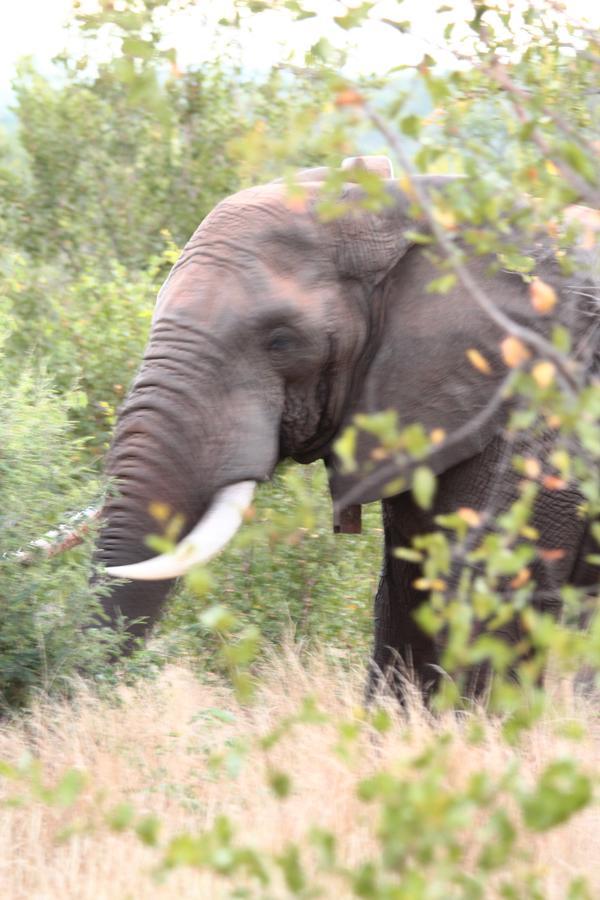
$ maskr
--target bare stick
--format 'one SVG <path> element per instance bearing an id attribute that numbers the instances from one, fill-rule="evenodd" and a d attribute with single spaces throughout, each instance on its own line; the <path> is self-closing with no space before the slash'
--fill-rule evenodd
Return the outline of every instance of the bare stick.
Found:
<path id="1" fill-rule="evenodd" d="M 1 559 L 8 560 L 12 559 L 24 565 L 29 565 L 36 561 L 41 554 L 43 558 L 51 558 L 61 554 L 83 543 L 90 529 L 91 524 L 100 516 L 100 508 L 90 507 L 72 516 L 68 525 L 61 525 L 58 529 L 47 532 L 43 537 L 30 542 L 31 550 L 19 550 L 9 554 L 5 554 Z M 73 527 L 74 522 L 82 522 Z"/>

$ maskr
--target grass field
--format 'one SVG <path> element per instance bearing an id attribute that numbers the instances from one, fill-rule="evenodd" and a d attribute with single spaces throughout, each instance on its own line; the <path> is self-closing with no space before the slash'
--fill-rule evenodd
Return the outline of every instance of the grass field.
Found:
<path id="1" fill-rule="evenodd" d="M 453 788 L 478 770 L 498 771 L 514 757 L 522 761 L 524 778 L 533 778 L 551 757 L 574 756 L 591 770 L 600 752 L 600 724 L 590 727 L 592 710 L 573 698 L 568 684 L 553 684 L 555 714 L 540 721 L 515 750 L 499 737 L 500 722 L 482 718 L 484 734 L 477 745 L 467 740 L 467 726 L 450 716 L 435 720 L 416 704 L 383 735 L 367 728 L 356 743 L 341 754 L 335 720 L 348 722 L 359 715 L 363 676 L 319 655 L 303 660 L 290 648 L 265 664 L 264 678 L 256 704 L 242 709 L 228 688 L 219 683 L 200 682 L 184 667 L 171 667 L 155 681 L 133 688 L 121 687 L 112 703 L 97 698 L 82 685 L 73 703 L 38 701 L 28 715 L 0 727 L 0 759 L 16 761 L 31 753 L 41 760 L 46 781 L 52 784 L 70 767 L 87 772 L 87 785 L 70 808 L 51 807 L 29 797 L 23 805 L 5 808 L 0 819 L 0 897 L 13 900 L 136 898 L 215 898 L 229 896 L 232 885 L 208 871 L 179 867 L 157 880 L 155 873 L 161 847 L 146 847 L 132 831 L 116 833 L 101 822 L 101 811 L 127 801 L 141 814 L 155 814 L 161 822 L 160 846 L 176 833 L 206 829 L 220 813 L 230 817 L 242 842 L 271 852 L 303 837 L 313 824 L 336 833 L 341 862 L 354 865 L 379 853 L 376 841 L 378 810 L 356 798 L 357 782 L 379 769 L 401 772 L 403 761 L 429 745 L 434 732 L 443 729 L 452 735 L 449 766 L 444 776 Z M 587 875 L 595 895 L 600 897 L 600 811 L 595 806 L 572 818 L 567 824 L 531 839 L 526 848 L 542 875 L 546 898 L 565 898 L 567 882 L 579 873 Z M 294 713 L 307 693 L 332 717 L 325 725 L 301 724 L 268 751 L 256 746 L 256 740 L 286 716 Z M 284 771 L 291 777 L 291 793 L 284 799 L 277 798 L 264 779 L 268 769 Z M 346 886 L 330 874 L 317 878 L 325 897 L 352 896 Z M 254 888 L 248 896 L 285 897 L 290 893 L 277 873 L 267 893 Z M 586 720 L 587 734 L 576 742 L 559 736 L 564 725 Z M 225 772 L 216 775 L 209 761 L 216 750 L 229 754 Z M 8 780 L 0 784 L 5 796 L 28 792 Z M 461 839 L 475 850 L 480 836 L 472 826 Z M 254 745 L 245 754 L 238 746 L 239 739 Z M 60 839 L 65 826 L 75 828 L 69 839 Z M 419 771 L 412 766 L 406 777 L 419 779 Z M 317 865 L 309 854 L 305 863 L 309 871 Z M 489 897 L 496 896 L 491 881 Z"/>

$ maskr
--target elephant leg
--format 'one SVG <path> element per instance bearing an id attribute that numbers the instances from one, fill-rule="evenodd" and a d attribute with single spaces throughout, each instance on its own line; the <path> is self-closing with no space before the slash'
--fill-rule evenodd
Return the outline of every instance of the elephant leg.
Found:
<path id="1" fill-rule="evenodd" d="M 591 527 L 588 526 L 572 576 L 572 583 L 577 587 L 586 589 L 586 596 L 584 606 L 578 617 L 578 625 L 581 630 L 585 631 L 589 629 L 595 616 L 600 615 L 600 587 L 598 567 L 587 561 L 588 556 L 598 554 L 600 548 L 592 534 Z M 574 685 L 577 692 L 585 696 L 592 696 L 599 683 L 599 671 L 597 667 L 590 665 L 585 665 L 578 670 L 575 676 Z"/>
<path id="2" fill-rule="evenodd" d="M 426 696 L 434 690 L 438 679 L 438 648 L 432 638 L 421 630 L 414 618 L 415 611 L 427 599 L 427 595 L 412 586 L 421 573 L 419 566 L 396 557 L 392 552 L 399 546 L 406 546 L 409 541 L 402 531 L 403 507 L 407 505 L 407 498 L 403 496 L 382 501 L 382 512 L 384 531 L 384 555 L 382 571 L 375 599 L 374 612 L 375 627 L 373 652 L 367 687 L 367 698 L 371 699 L 383 685 L 389 686 L 402 703 L 405 696 L 407 684 L 416 683 Z"/>
<path id="3" fill-rule="evenodd" d="M 435 517 L 454 512 L 461 507 L 469 507 L 485 514 L 490 524 L 518 498 L 521 478 L 512 466 L 512 455 L 529 449 L 510 442 L 501 436 L 490 443 L 480 454 L 450 469 L 438 478 L 435 502 L 431 510 L 426 511 L 417 506 L 408 492 L 383 501 L 383 520 L 385 536 L 385 555 L 382 575 L 375 601 L 375 638 L 372 670 L 369 681 L 369 694 L 373 693 L 382 677 L 392 681 L 391 669 L 412 671 L 426 698 L 435 688 L 440 678 L 439 661 L 444 637 L 434 640 L 422 632 L 414 619 L 414 613 L 428 596 L 414 588 L 414 581 L 422 574 L 418 566 L 393 557 L 393 548 L 410 545 L 413 537 L 437 530 Z M 576 492 L 542 490 L 534 508 L 533 522 L 539 533 L 538 545 L 543 549 L 560 548 L 564 554 L 559 561 L 547 563 L 541 554 L 531 566 L 531 578 L 536 584 L 532 607 L 559 617 L 561 609 L 560 585 L 569 582 L 585 526 L 576 512 L 581 499 Z M 475 699 L 483 697 L 488 687 L 491 673 L 490 665 L 484 662 L 466 671 L 453 673 L 462 677 L 462 690 L 466 696 Z M 524 637 L 519 618 L 505 624 L 498 636 L 515 647 Z M 461 565 L 456 565 L 448 578 L 448 596 L 452 595 L 461 573 Z M 401 677 L 395 679 L 394 691 L 402 697 Z M 473 637 L 485 630 L 486 622 L 475 625 Z M 473 533 L 473 541 L 481 541 L 483 528 Z M 511 593 L 510 578 L 499 589 Z M 518 663 L 512 676 L 517 677 Z"/>
<path id="4" fill-rule="evenodd" d="M 118 602 L 114 601 L 109 585 L 105 589 L 105 595 L 100 597 L 102 613 L 92 626 L 108 628 L 113 632 L 123 631 L 123 638 L 119 645 L 116 657 L 130 655 L 142 639 L 147 639 L 154 625 L 162 615 L 166 595 L 173 589 L 173 581 L 157 581 L 155 582 L 143 582 L 141 591 L 140 585 L 134 582 L 125 582 L 119 589 Z"/>

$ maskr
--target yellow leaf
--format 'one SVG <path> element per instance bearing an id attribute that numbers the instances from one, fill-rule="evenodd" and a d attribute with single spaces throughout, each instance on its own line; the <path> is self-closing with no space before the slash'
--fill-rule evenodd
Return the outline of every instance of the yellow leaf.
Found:
<path id="1" fill-rule="evenodd" d="M 402 174 L 402 175 L 398 177 L 397 182 L 398 186 L 408 198 L 410 200 L 415 202 L 416 198 L 412 182 L 406 174 Z"/>
<path id="2" fill-rule="evenodd" d="M 543 486 L 548 490 L 554 491 L 555 490 L 564 490 L 567 486 L 567 482 L 563 479 L 553 475 L 548 475 L 544 477 L 542 482 Z"/>
<path id="3" fill-rule="evenodd" d="M 523 466 L 524 472 L 528 478 L 532 479 L 536 479 L 540 476 L 541 472 L 541 465 L 539 460 L 533 457 L 525 458 Z"/>
<path id="4" fill-rule="evenodd" d="M 525 585 L 529 580 L 531 576 L 531 571 L 529 568 L 525 567 L 511 580 L 510 585 L 512 589 L 517 589 Z"/>
<path id="5" fill-rule="evenodd" d="M 466 355 L 471 365 L 483 374 L 491 374 L 492 372 L 490 365 L 486 358 L 475 348 L 471 348 L 466 351 Z"/>
<path id="6" fill-rule="evenodd" d="M 308 205 L 308 196 L 306 191 L 298 191 L 294 190 L 293 192 L 289 192 L 285 202 L 288 209 L 293 212 L 300 213 L 306 212 Z"/>
<path id="7" fill-rule="evenodd" d="M 501 342 L 501 351 L 504 361 L 509 368 L 514 368 L 520 365 L 530 357 L 529 351 L 523 342 L 519 339 L 513 336 L 509 336 Z"/>
<path id="8" fill-rule="evenodd" d="M 435 220 L 446 230 L 455 230 L 457 227 L 457 222 L 455 214 L 450 210 L 437 207 L 433 211 Z"/>
<path id="9" fill-rule="evenodd" d="M 253 521 L 256 517 L 256 507 L 252 505 L 243 510 L 242 517 L 245 522 L 249 522 Z"/>
<path id="10" fill-rule="evenodd" d="M 556 372 L 556 367 L 551 361 L 541 361 L 534 366 L 531 373 L 537 385 L 542 388 L 548 388 L 553 383 Z"/>
<path id="11" fill-rule="evenodd" d="M 336 106 L 343 106 L 364 105 L 364 96 L 352 88 L 346 88 L 337 93 L 334 98 L 334 102 Z"/>
<path id="12" fill-rule="evenodd" d="M 379 461 L 383 460 L 389 457 L 389 451 L 383 447 L 379 446 L 373 449 L 370 453 L 370 457 L 374 460 Z"/>
<path id="13" fill-rule="evenodd" d="M 440 427 L 432 429 L 430 436 L 431 442 L 434 445 L 438 445 L 442 443 L 445 439 L 446 433 L 444 429 Z"/>
<path id="14" fill-rule="evenodd" d="M 583 249 L 588 250 L 592 250 L 596 245 L 597 240 L 596 233 L 593 229 L 588 228 L 584 230 L 582 241 L 581 245 Z"/>
<path id="15" fill-rule="evenodd" d="M 552 562 L 560 560 L 564 558 L 566 554 L 566 550 L 562 548 L 539 548 L 538 551 L 539 556 L 546 562 Z"/>
<path id="16" fill-rule="evenodd" d="M 535 310 L 541 314 L 546 314 L 551 312 L 555 307 L 557 300 L 557 296 L 554 288 L 536 276 L 529 286 L 529 290 L 531 302 Z"/>
<path id="17" fill-rule="evenodd" d="M 443 579 L 433 578 L 435 579 L 419 578 L 413 582 L 413 586 L 418 590 L 432 590 L 441 591 L 446 589 L 447 584 Z"/>
<path id="18" fill-rule="evenodd" d="M 481 523 L 481 514 L 475 509 L 468 507 L 460 507 L 457 512 L 458 516 L 471 527 L 478 527 Z"/>
<path id="19" fill-rule="evenodd" d="M 168 504 L 156 501 L 150 503 L 149 508 L 150 515 L 159 522 L 165 522 L 169 517 L 171 513 L 171 510 Z"/>
<path id="20" fill-rule="evenodd" d="M 545 165 L 546 171 L 551 175 L 555 176 L 560 175 L 559 170 L 555 164 L 550 160 L 546 160 Z"/>

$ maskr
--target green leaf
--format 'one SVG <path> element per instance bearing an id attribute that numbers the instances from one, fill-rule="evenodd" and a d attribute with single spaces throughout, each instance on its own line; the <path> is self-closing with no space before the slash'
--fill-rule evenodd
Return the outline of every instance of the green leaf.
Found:
<path id="1" fill-rule="evenodd" d="M 198 597 L 202 597 L 211 591 L 214 587 L 214 578 L 210 571 L 204 566 L 195 566 L 185 577 L 186 584 L 193 593 Z"/>
<path id="2" fill-rule="evenodd" d="M 148 846 L 156 846 L 158 843 L 158 838 L 161 825 L 160 820 L 154 815 L 147 815 L 138 821 L 135 830 L 141 841 Z"/>
<path id="3" fill-rule="evenodd" d="M 287 887 L 291 893 L 296 895 L 301 893 L 306 888 L 306 877 L 302 867 L 299 850 L 295 845 L 288 845 L 284 852 L 277 858 L 277 862 L 282 869 Z"/>
<path id="4" fill-rule="evenodd" d="M 83 790 L 87 782 L 87 778 L 86 774 L 76 769 L 71 769 L 65 773 L 55 788 L 51 791 L 50 798 L 51 805 L 58 805 L 66 808 L 72 806 Z"/>
<path id="5" fill-rule="evenodd" d="M 457 281 L 457 277 L 454 271 L 430 281 L 426 286 L 425 289 L 427 293 L 431 293 L 446 294 L 454 287 Z"/>
<path id="6" fill-rule="evenodd" d="M 236 716 L 229 710 L 213 707 L 209 707 L 202 710 L 193 717 L 193 721 L 204 718 L 213 719 L 229 724 L 236 722 Z"/>
<path id="7" fill-rule="evenodd" d="M 393 550 L 393 555 L 397 558 L 412 562 L 419 563 L 423 561 L 423 555 L 420 551 L 406 547 L 398 547 Z"/>
<path id="8" fill-rule="evenodd" d="M 353 8 L 349 7 L 346 8 L 346 14 L 342 16 L 334 16 L 333 19 L 339 27 L 345 30 L 353 29 L 362 24 L 373 7 L 373 2 L 365 2 L 358 6 Z"/>
<path id="9" fill-rule="evenodd" d="M 592 799 L 592 785 L 588 776 L 579 771 L 575 763 L 567 759 L 552 761 L 542 773 L 535 790 L 521 798 L 521 807 L 526 825 L 534 831 L 546 831 L 566 821 L 574 814 L 589 804 Z"/>
<path id="10" fill-rule="evenodd" d="M 127 803 L 120 803 L 106 814 L 106 823 L 111 830 L 119 832 L 123 831 L 131 825 L 135 815 L 135 811 L 131 804 Z"/>
<path id="11" fill-rule="evenodd" d="M 413 473 L 412 486 L 412 490 L 413 496 L 419 506 L 424 509 L 430 509 L 432 504 L 436 488 L 436 479 L 431 469 L 425 466 L 418 466 Z"/>
<path id="12" fill-rule="evenodd" d="M 384 709 L 380 707 L 375 710 L 371 717 L 371 724 L 381 735 L 387 732 L 392 728 L 393 721 L 389 713 Z"/>
<path id="13" fill-rule="evenodd" d="M 225 606 L 217 604 L 203 612 L 200 617 L 201 623 L 207 628 L 212 631 L 223 633 L 227 633 L 233 629 L 237 622 L 236 616 L 228 609 Z"/>
<path id="14" fill-rule="evenodd" d="M 403 118 L 400 123 L 400 127 L 403 133 L 410 137 L 417 137 L 420 133 L 422 121 L 420 117 L 414 114 L 412 114 Z"/>
<path id="15" fill-rule="evenodd" d="M 348 426 L 344 431 L 340 437 L 334 443 L 334 450 L 340 460 L 343 474 L 348 474 L 356 471 L 358 467 L 355 458 L 357 438 L 357 429 L 352 426 Z"/>
<path id="16" fill-rule="evenodd" d="M 404 237 L 411 242 L 416 244 L 425 245 L 429 244 L 433 242 L 433 238 L 429 235 L 425 234 L 412 230 L 406 230 L 404 233 Z"/>
<path id="17" fill-rule="evenodd" d="M 268 782 L 275 795 L 280 798 L 285 798 L 290 795 L 292 782 L 290 777 L 288 774 L 278 770 L 271 770 L 268 775 Z"/>
<path id="18" fill-rule="evenodd" d="M 581 148 L 575 142 L 567 142 L 561 145 L 561 153 L 563 157 L 569 164 L 574 169 L 592 184 L 596 184 L 598 180 L 597 164 L 591 160 Z"/>
<path id="19" fill-rule="evenodd" d="M 152 58 L 155 52 L 153 43 L 139 38 L 127 37 L 122 40 L 122 52 L 126 55 L 147 60 Z"/>

